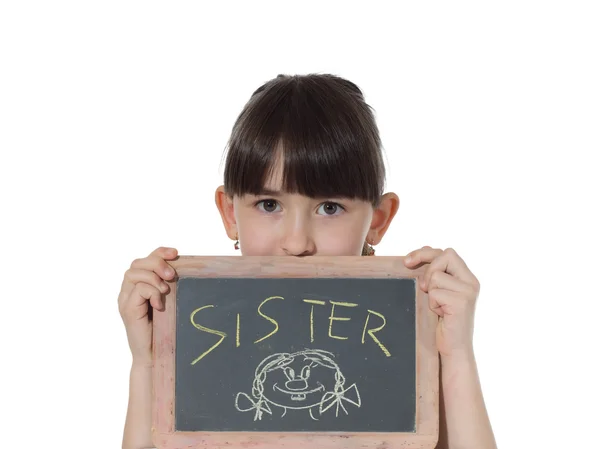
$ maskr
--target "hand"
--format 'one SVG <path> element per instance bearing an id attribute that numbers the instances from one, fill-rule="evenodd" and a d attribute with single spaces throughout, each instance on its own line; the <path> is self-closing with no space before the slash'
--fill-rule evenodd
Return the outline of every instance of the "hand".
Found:
<path id="1" fill-rule="evenodd" d="M 444 250 L 436 249 L 426 246 L 420 249 L 410 252 L 404 261 L 406 266 L 413 269 L 429 263 L 424 275 L 419 277 L 419 287 L 429 295 L 429 308 L 440 317 L 436 332 L 437 347 L 443 358 L 455 355 L 470 356 L 473 352 L 473 334 L 475 305 L 480 289 L 480 283 L 453 248 Z"/>
<path id="2" fill-rule="evenodd" d="M 165 260 L 174 260 L 177 256 L 177 250 L 173 248 L 160 247 L 153 251 L 148 257 L 134 260 L 130 267 L 125 273 L 118 299 L 120 313 L 126 328 L 128 340 L 134 363 L 141 364 L 150 364 L 152 360 L 152 323 L 150 319 L 151 307 L 158 310 L 164 310 L 163 295 L 169 291 L 168 285 L 164 281 L 175 278 L 175 272 Z"/>

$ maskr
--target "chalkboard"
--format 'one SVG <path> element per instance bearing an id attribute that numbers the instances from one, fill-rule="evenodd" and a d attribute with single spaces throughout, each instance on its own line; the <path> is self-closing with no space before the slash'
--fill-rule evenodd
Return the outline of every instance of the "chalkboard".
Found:
<path id="1" fill-rule="evenodd" d="M 385 435 L 392 441 L 421 441 L 427 448 L 437 435 L 437 375 L 434 331 L 436 319 L 423 310 L 424 295 L 414 282 L 419 271 L 406 272 L 399 258 L 339 258 L 333 266 L 323 258 L 302 259 L 233 257 L 215 258 L 187 256 L 171 263 L 178 275 L 167 300 L 169 314 L 155 313 L 155 427 L 162 427 L 163 433 L 154 432 L 156 447 L 175 447 L 183 442 L 172 438 L 179 434 L 191 447 L 203 447 L 211 436 L 229 447 L 259 438 L 265 448 L 277 436 L 295 435 L 295 444 L 302 443 L 301 436 L 343 436 L 374 444 L 374 435 Z M 161 421 L 166 412 L 171 419 Z M 424 395 L 435 407 L 422 400 Z"/>
<path id="2" fill-rule="evenodd" d="M 176 430 L 319 431 L 368 431 L 372 432 L 415 431 L 415 283 L 413 279 L 220 279 L 182 278 L 177 284 L 177 333 L 175 393 L 175 426 Z"/>

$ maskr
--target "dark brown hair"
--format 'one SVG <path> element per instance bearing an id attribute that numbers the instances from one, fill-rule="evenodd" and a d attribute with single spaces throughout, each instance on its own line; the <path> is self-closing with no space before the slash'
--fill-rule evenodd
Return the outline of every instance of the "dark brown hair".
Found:
<path id="1" fill-rule="evenodd" d="M 283 189 L 290 193 L 297 193 L 312 197 L 340 197 L 361 199 L 377 205 L 383 193 L 385 178 L 385 170 L 379 133 L 372 110 L 365 100 L 362 92 L 354 83 L 328 73 L 296 76 L 280 75 L 267 82 L 255 91 L 235 122 L 229 142 L 224 174 L 224 189 L 229 195 L 260 194 L 274 167 L 278 156 L 282 156 L 284 162 Z"/>

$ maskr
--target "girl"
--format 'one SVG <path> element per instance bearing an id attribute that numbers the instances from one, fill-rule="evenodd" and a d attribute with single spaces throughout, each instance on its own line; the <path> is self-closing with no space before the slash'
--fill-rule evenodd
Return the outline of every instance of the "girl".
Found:
<path id="1" fill-rule="evenodd" d="M 374 254 L 373 246 L 381 241 L 399 207 L 398 195 L 383 192 L 385 176 L 379 133 L 371 110 L 358 86 L 344 79 L 330 75 L 285 76 L 280 75 L 255 91 L 234 125 L 229 143 L 223 185 L 217 188 L 215 198 L 227 235 L 243 255 L 285 255 L 294 256 Z M 475 304 L 479 289 L 478 281 L 455 251 L 426 247 L 408 253 L 405 264 L 412 269 L 428 264 L 424 276 L 418 280 L 421 288 L 429 294 L 431 309 L 440 316 L 437 332 L 437 341 L 441 364 L 440 439 L 437 447 L 491 449 L 496 447 L 481 391 L 472 343 Z M 145 258 L 135 260 L 125 274 L 119 298 L 119 307 L 126 329 L 133 360 L 130 377 L 130 396 L 123 441 L 123 448 L 151 448 L 151 325 L 148 308 L 163 309 L 162 297 L 169 289 L 164 280 L 173 280 L 175 273 L 167 262 L 177 257 L 177 249 L 160 247 Z"/>

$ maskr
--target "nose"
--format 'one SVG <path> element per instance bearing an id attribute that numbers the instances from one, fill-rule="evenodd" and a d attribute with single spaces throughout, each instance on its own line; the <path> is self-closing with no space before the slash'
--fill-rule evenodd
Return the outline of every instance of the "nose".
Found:
<path id="1" fill-rule="evenodd" d="M 281 246 L 286 255 L 295 256 L 309 256 L 315 254 L 316 250 L 316 246 L 313 239 L 310 226 L 303 217 L 295 216 L 290 216 L 286 221 L 284 228 L 284 237 L 283 235 Z"/>
<path id="2" fill-rule="evenodd" d="M 285 386 L 288 391 L 302 391 L 307 389 L 308 385 L 306 380 L 302 379 L 292 379 L 294 380 L 290 380 L 286 381 Z"/>

